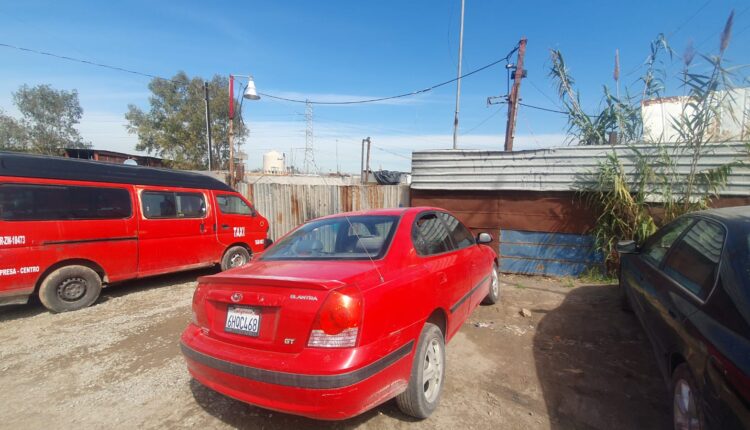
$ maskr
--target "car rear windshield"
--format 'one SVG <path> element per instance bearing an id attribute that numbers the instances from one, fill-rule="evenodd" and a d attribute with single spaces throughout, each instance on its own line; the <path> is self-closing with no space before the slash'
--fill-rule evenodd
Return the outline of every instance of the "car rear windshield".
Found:
<path id="1" fill-rule="evenodd" d="M 383 257 L 386 253 L 395 231 L 398 220 L 398 216 L 363 216 L 339 217 L 309 222 L 301 226 L 266 251 L 261 260 L 326 260 L 349 259 L 378 259 Z"/>

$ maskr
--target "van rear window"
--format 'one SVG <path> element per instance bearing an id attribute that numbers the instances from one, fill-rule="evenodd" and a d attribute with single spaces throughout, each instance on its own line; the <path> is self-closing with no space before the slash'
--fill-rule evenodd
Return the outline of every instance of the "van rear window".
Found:
<path id="1" fill-rule="evenodd" d="M 0 188 L 0 219 L 7 221 L 79 220 L 110 219 L 121 219 L 130 217 L 132 212 L 132 206 L 129 192 L 125 189 L 119 188 L 109 188 L 66 186 L 11 184 L 2 184 Z"/>

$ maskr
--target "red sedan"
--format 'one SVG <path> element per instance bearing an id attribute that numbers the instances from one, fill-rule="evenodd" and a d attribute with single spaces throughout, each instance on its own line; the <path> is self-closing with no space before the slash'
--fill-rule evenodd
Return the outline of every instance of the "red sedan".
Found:
<path id="1" fill-rule="evenodd" d="M 423 207 L 360 212 L 324 217 L 301 225 L 244 267 L 200 278 L 193 300 L 193 320 L 181 337 L 181 346 L 191 375 L 205 386 L 238 400 L 273 410 L 320 419 L 337 420 L 352 417 L 395 397 L 401 410 L 417 418 L 427 418 L 437 406 L 445 379 L 445 346 L 479 302 L 493 304 L 500 298 L 496 254 L 491 247 L 479 245 L 493 241 L 488 233 L 480 233 L 476 239 L 454 216 L 440 209 Z"/>

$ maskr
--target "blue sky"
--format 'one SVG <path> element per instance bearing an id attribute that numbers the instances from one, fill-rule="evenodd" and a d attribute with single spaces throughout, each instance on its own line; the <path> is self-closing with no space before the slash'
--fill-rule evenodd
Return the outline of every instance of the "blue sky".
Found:
<path id="1" fill-rule="evenodd" d="M 285 1 L 236 3 L 143 1 L 119 2 L 45 2 L 31 1 L 0 3 L 0 42 L 106 63 L 169 78 L 181 69 L 191 75 L 254 74 L 259 92 L 318 100 L 346 100 L 390 95 L 417 90 L 456 76 L 460 0 L 406 1 Z M 651 41 L 662 31 L 679 53 L 691 38 L 699 52 L 717 52 L 719 34 L 731 9 L 736 11 L 734 34 L 726 58 L 734 64 L 750 64 L 750 0 L 720 0 L 516 2 L 466 0 L 463 71 L 467 72 L 503 57 L 523 35 L 528 38 L 527 59 L 528 78 L 523 81 L 522 98 L 525 103 L 556 109 L 557 98 L 548 76 L 550 48 L 560 49 L 577 81 L 585 109 L 595 110 L 600 102 L 603 84 L 612 85 L 614 51 L 620 49 L 622 83 L 639 92 L 638 78 Z M 361 138 L 373 137 L 373 168 L 407 170 L 412 149 L 450 148 L 456 85 L 448 85 L 430 93 L 386 103 L 350 106 L 315 106 L 314 119 L 316 158 L 321 171 L 335 170 L 337 161 L 343 171 L 358 171 Z M 79 129 L 96 148 L 132 152 L 137 138 L 125 132 L 123 116 L 129 103 L 148 108 L 148 78 L 22 52 L 0 47 L 0 108 L 14 115 L 11 93 L 22 84 L 48 84 L 61 89 L 77 89 L 85 113 Z M 506 114 L 505 105 L 488 107 L 485 98 L 506 93 L 506 71 L 501 64 L 463 80 L 459 148 L 502 149 Z M 273 149 L 292 154 L 300 162 L 305 139 L 304 106 L 265 98 L 245 105 L 243 114 L 252 131 L 243 149 L 249 154 L 249 168 L 260 167 L 263 152 Z M 521 107 L 518 119 L 516 149 L 565 145 L 565 116 Z M 680 62 L 665 60 L 670 76 L 679 70 Z M 680 87 L 672 81 L 667 94 L 680 94 Z"/>

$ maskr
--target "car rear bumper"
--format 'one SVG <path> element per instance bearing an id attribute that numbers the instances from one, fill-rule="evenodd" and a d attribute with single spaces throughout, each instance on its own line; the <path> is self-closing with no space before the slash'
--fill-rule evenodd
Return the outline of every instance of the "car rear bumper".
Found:
<path id="1" fill-rule="evenodd" d="M 222 342 L 220 348 L 210 348 L 211 342 L 217 342 L 200 333 L 200 329 L 192 325 L 183 333 L 181 348 L 191 375 L 200 383 L 218 392 L 241 401 L 272 410 L 324 420 L 340 420 L 355 416 L 397 395 L 407 387 L 412 360 L 406 359 L 413 354 L 414 341 L 410 341 L 375 361 L 355 369 L 348 369 L 332 374 L 305 374 L 255 367 L 245 359 L 250 351 L 246 348 L 232 346 Z M 304 360 L 307 368 L 314 369 L 330 365 L 331 360 L 344 359 L 352 360 L 351 348 L 347 351 L 339 349 L 312 357 L 326 357 L 327 363 L 314 363 L 309 357 L 289 357 L 295 361 Z M 245 362 L 241 363 L 227 357 L 239 353 Z"/>

